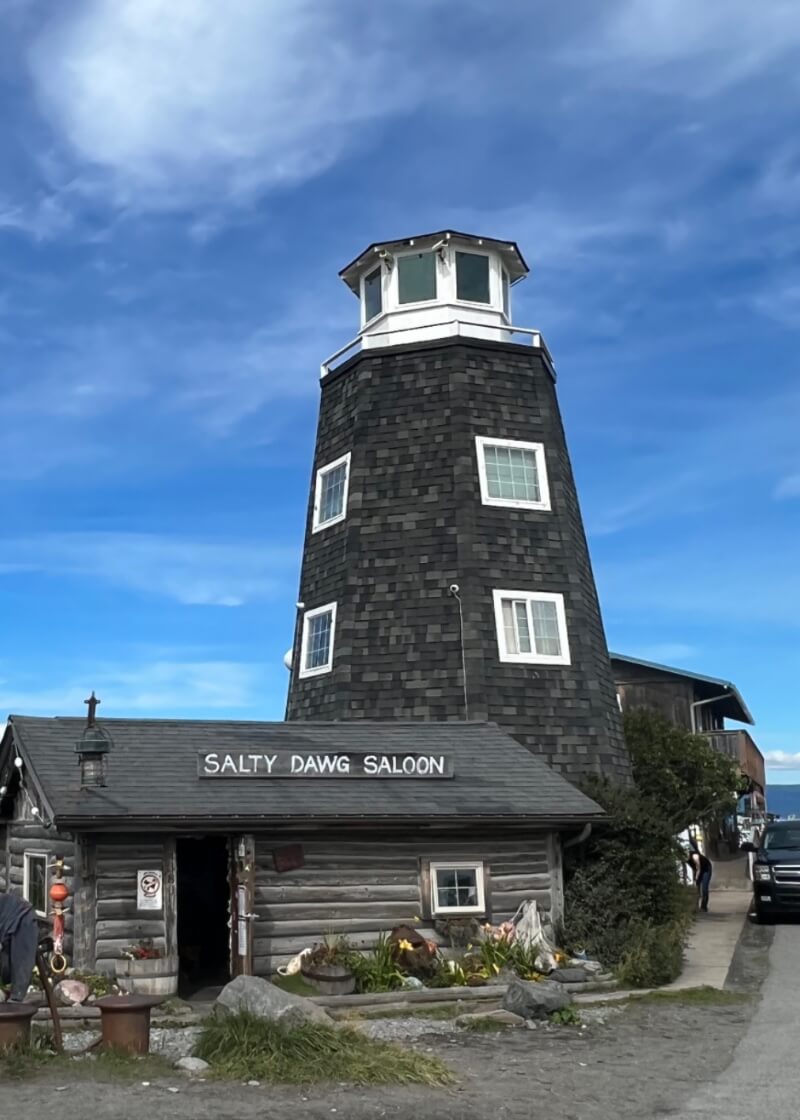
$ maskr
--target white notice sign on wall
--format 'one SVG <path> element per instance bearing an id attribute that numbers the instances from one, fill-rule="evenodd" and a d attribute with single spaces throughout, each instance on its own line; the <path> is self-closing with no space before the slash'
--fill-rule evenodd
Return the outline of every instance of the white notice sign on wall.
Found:
<path id="1" fill-rule="evenodd" d="M 137 875 L 137 910 L 161 910 L 163 906 L 163 871 L 159 870 L 138 870 Z"/>

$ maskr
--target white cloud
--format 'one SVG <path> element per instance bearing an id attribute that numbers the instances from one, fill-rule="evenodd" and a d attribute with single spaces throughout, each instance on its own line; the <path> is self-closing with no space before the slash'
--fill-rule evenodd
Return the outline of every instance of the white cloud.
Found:
<path id="1" fill-rule="evenodd" d="M 621 0 L 605 9 L 608 13 L 599 28 L 592 28 L 592 40 L 576 56 L 576 61 L 589 59 L 601 64 L 613 81 L 626 84 L 631 80 L 691 97 L 715 93 L 765 70 L 796 51 L 800 45 L 800 10 L 794 0 L 772 0 L 769 4 L 757 6 L 746 0 L 705 0 L 700 5 L 693 0 Z"/>
<path id="2" fill-rule="evenodd" d="M 62 198 L 55 194 L 50 194 L 23 204 L 4 204 L 0 199 L 0 230 L 14 230 L 28 235 L 38 242 L 45 241 L 63 234 L 74 225 L 74 217 Z"/>
<path id="3" fill-rule="evenodd" d="M 15 684 L 0 676 L 0 712 L 10 714 L 80 716 L 85 710 L 83 702 L 89 689 L 94 688 L 103 703 L 99 716 L 119 717 L 129 714 L 174 714 L 215 709 L 247 709 L 262 704 L 270 684 L 284 686 L 286 674 L 279 664 L 270 670 L 265 666 L 225 660 L 185 661 L 160 661 L 137 665 L 88 665 L 81 673 L 82 678 L 63 681 L 43 690 L 26 683 Z"/>
<path id="4" fill-rule="evenodd" d="M 765 759 L 768 766 L 773 770 L 800 770 L 800 753 L 795 753 L 779 750 L 765 752 Z"/>
<path id="5" fill-rule="evenodd" d="M 233 607 L 289 593 L 297 572 L 298 556 L 294 549 L 247 543 L 223 543 L 122 532 L 45 534 L 27 539 L 8 539 L 0 563 L 0 575 L 19 571 L 52 573 L 101 581 L 124 589 L 175 600 L 183 604 Z"/>
<path id="6" fill-rule="evenodd" d="M 775 494 L 776 499 L 782 499 L 800 497 L 800 474 L 794 474 L 782 478 L 776 487 Z"/>
<path id="7" fill-rule="evenodd" d="M 42 108 L 82 164 L 85 188 L 105 191 L 109 180 L 118 201 L 136 210 L 153 206 L 168 209 L 194 202 L 219 203 L 221 196 L 246 199 L 265 189 L 304 180 L 328 167 L 363 136 L 363 125 L 416 104 L 424 91 L 412 59 L 421 55 L 419 34 L 410 34 L 408 21 L 427 7 L 414 1 L 403 15 L 384 9 L 379 13 L 362 0 L 338 4 L 315 0 L 230 0 L 222 7 L 214 0 L 85 0 L 68 6 L 42 33 L 31 50 L 30 61 Z"/>

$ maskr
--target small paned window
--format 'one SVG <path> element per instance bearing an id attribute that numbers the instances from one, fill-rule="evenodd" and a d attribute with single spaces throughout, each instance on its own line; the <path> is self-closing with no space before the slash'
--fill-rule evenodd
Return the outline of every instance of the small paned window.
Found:
<path id="1" fill-rule="evenodd" d="M 456 251 L 456 273 L 457 299 L 471 302 L 490 303 L 489 263 L 489 258 L 482 254 Z"/>
<path id="2" fill-rule="evenodd" d="M 570 658 L 563 595 L 541 592 L 509 591 L 494 591 L 494 597 L 498 644 L 501 661 L 546 664 L 570 664 Z"/>
<path id="3" fill-rule="evenodd" d="M 430 863 L 431 887 L 431 906 L 433 914 L 483 913 L 485 908 L 483 874 L 483 864 L 478 863 Z"/>
<path id="4" fill-rule="evenodd" d="M 436 255 L 432 252 L 400 256 L 397 260 L 398 280 L 398 299 L 400 304 L 406 304 L 434 300 L 436 296 Z"/>
<path id="5" fill-rule="evenodd" d="M 349 481 L 350 453 L 347 454 L 319 469 L 316 476 L 315 497 L 312 528 L 314 532 L 343 520 L 346 516 Z"/>
<path id="6" fill-rule="evenodd" d="M 332 603 L 306 612 L 304 616 L 301 652 L 300 677 L 308 677 L 323 674 L 331 671 L 333 658 L 336 604 Z"/>
<path id="7" fill-rule="evenodd" d="M 543 444 L 476 437 L 479 476 L 483 504 L 512 508 L 543 510 L 550 510 L 550 500 Z"/>
<path id="8" fill-rule="evenodd" d="M 48 876 L 48 858 L 46 854 L 26 852 L 24 856 L 23 887 L 23 895 L 37 913 L 42 914 L 47 914 Z"/>
<path id="9" fill-rule="evenodd" d="M 365 321 L 369 321 L 381 313 L 382 309 L 382 269 L 379 267 L 364 278 L 364 301 Z"/>

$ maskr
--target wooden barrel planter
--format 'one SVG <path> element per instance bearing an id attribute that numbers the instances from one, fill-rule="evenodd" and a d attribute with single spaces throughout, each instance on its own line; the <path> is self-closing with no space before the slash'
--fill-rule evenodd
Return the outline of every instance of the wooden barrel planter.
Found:
<path id="1" fill-rule="evenodd" d="M 37 1010 L 36 1006 L 23 1003 L 11 1003 L 7 1002 L 0 1004 L 0 1052 L 12 1048 L 25 1048 L 30 1045 L 31 1037 L 31 1021 Z"/>
<path id="2" fill-rule="evenodd" d="M 164 998 L 175 995 L 178 990 L 179 961 L 177 956 L 166 956 L 161 958 L 139 959 L 123 959 L 115 961 L 115 970 L 118 985 L 125 994 L 160 997 Z"/>
<path id="3" fill-rule="evenodd" d="M 311 964 L 301 968 L 301 975 L 305 980 L 323 995 L 347 995 L 354 992 L 356 983 L 354 975 L 345 966 L 334 964 Z"/>

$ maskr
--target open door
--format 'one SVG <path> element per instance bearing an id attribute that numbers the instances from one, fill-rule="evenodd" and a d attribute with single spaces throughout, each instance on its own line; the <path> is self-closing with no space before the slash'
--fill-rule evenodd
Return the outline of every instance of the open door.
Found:
<path id="1" fill-rule="evenodd" d="M 230 854 L 231 858 L 231 976 L 253 975 L 253 939 L 255 876 L 255 842 L 251 833 L 231 838 Z"/>

